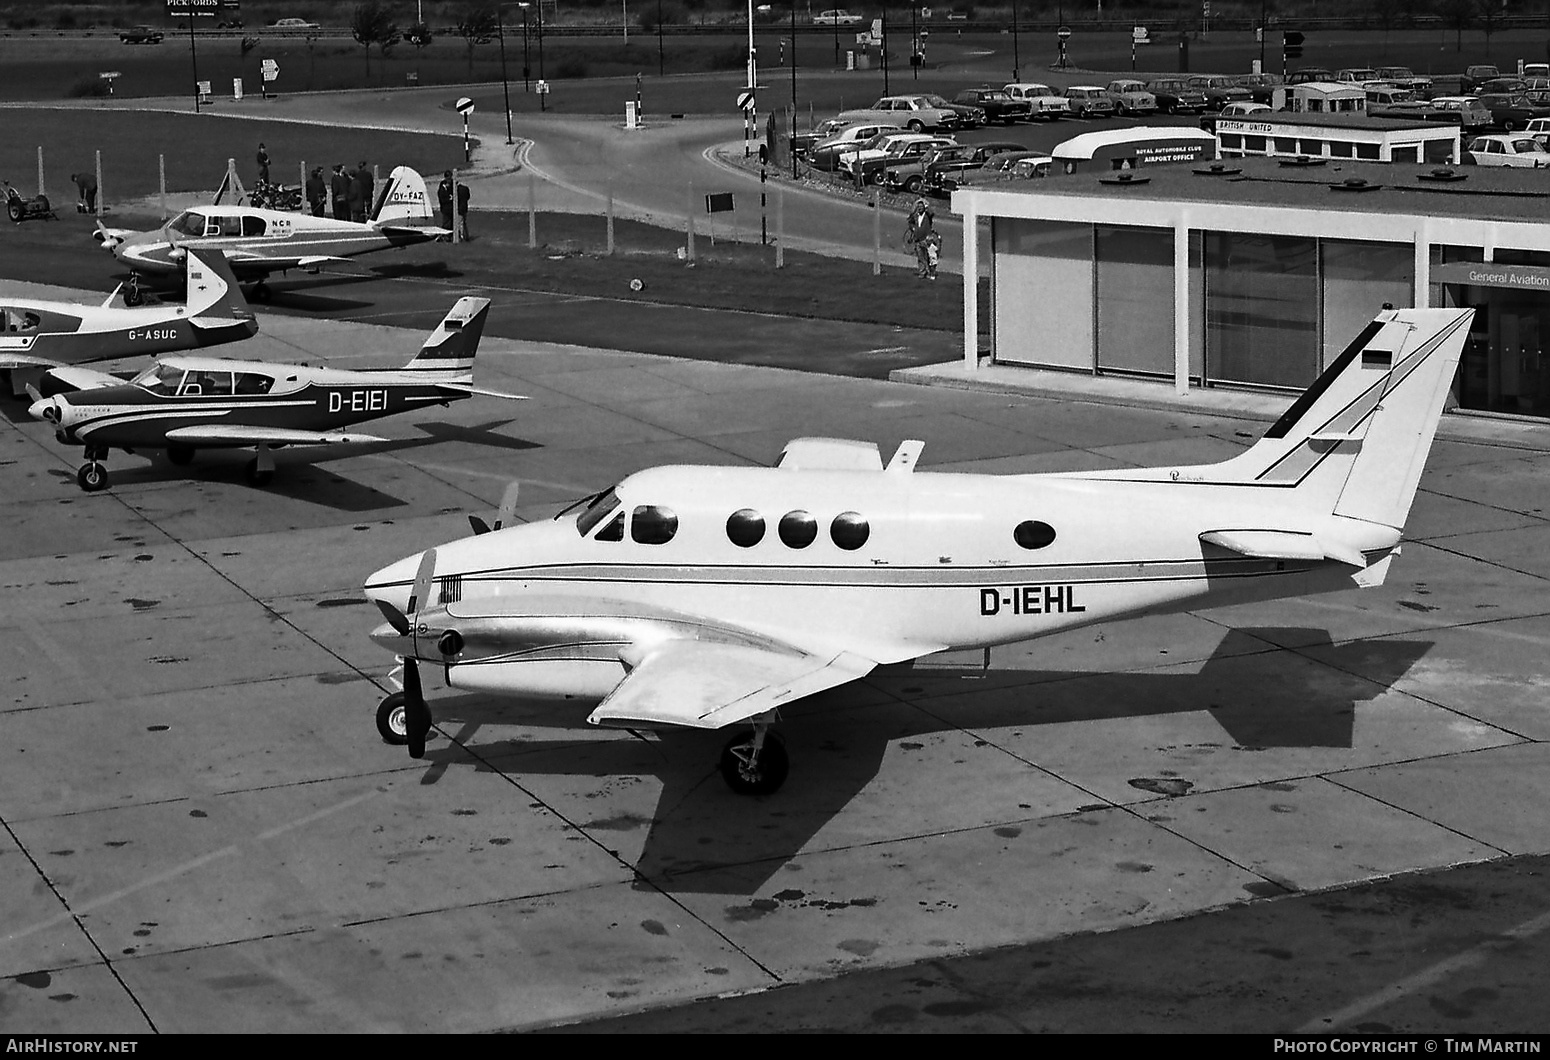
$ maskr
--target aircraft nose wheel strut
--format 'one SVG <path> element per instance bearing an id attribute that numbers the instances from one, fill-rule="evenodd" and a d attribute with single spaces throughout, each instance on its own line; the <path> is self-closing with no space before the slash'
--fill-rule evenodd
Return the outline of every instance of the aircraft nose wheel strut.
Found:
<path id="1" fill-rule="evenodd" d="M 766 795 L 774 793 L 782 786 L 789 772 L 789 760 L 782 739 L 770 731 L 767 723 L 754 725 L 751 733 L 737 736 L 727 743 L 720 756 L 720 770 L 725 781 L 734 793 L 744 795 Z"/>
<path id="2" fill-rule="evenodd" d="M 124 290 L 123 299 L 126 306 L 133 307 L 141 305 L 144 301 L 144 294 L 141 288 L 139 275 L 136 271 L 131 271 L 129 280 Z"/>

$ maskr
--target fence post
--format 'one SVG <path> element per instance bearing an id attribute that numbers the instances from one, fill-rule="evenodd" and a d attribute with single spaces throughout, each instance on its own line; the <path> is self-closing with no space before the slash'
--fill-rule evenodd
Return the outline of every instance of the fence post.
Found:
<path id="1" fill-rule="evenodd" d="M 776 215 L 776 269 L 784 268 L 783 208 L 784 200 L 784 186 L 777 186 Z"/>
<path id="2" fill-rule="evenodd" d="M 43 148 L 40 144 L 37 149 L 37 194 L 42 197 L 45 193 L 44 168 L 44 159 Z"/>
<path id="3" fill-rule="evenodd" d="M 103 193 L 103 188 L 101 154 L 100 148 L 95 151 L 95 173 L 98 187 L 97 210 L 97 216 L 100 217 L 105 210 L 105 197 Z"/>
<path id="4" fill-rule="evenodd" d="M 615 252 L 615 232 L 614 191 L 611 181 L 608 187 L 607 208 L 607 230 L 606 234 L 607 246 L 606 253 L 611 257 Z"/>
<path id="5" fill-rule="evenodd" d="M 300 193 L 299 197 L 298 212 L 306 214 L 310 212 L 307 196 L 307 172 L 305 160 L 300 160 L 299 165 L 299 180 L 298 189 Z"/>
<path id="6" fill-rule="evenodd" d="M 530 249 L 536 249 L 536 191 L 534 177 L 530 170 L 528 180 L 528 244 Z"/>
<path id="7" fill-rule="evenodd" d="M 874 186 L 871 197 L 871 205 L 874 211 L 873 220 L 873 275 L 878 276 L 881 272 L 880 256 L 881 238 L 881 210 L 878 190 Z"/>
<path id="8" fill-rule="evenodd" d="M 460 233 L 460 221 L 457 211 L 458 189 L 461 182 L 458 167 L 453 167 L 452 172 L 452 201 L 453 205 L 452 230 L 451 242 L 455 245 L 461 242 Z"/>
<path id="9" fill-rule="evenodd" d="M 166 199 L 165 154 L 159 154 L 158 158 L 159 178 L 159 194 L 161 218 L 165 222 L 168 216 Z"/>
<path id="10" fill-rule="evenodd" d="M 692 182 L 688 185 L 687 234 L 687 261 L 693 262 L 695 258 L 695 241 L 694 212 L 695 198 Z"/>

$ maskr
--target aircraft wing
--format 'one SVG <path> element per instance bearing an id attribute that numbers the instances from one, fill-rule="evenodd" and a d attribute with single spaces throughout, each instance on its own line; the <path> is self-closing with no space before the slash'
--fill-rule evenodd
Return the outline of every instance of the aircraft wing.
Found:
<path id="1" fill-rule="evenodd" d="M 167 441 L 187 445 L 220 445 L 253 446 L 262 444 L 275 445 L 318 445 L 385 441 L 380 437 L 367 434 L 340 432 L 321 432 L 257 426 L 204 424 L 185 427 L 167 431 Z"/>
<path id="2" fill-rule="evenodd" d="M 226 248 L 225 252 L 233 270 L 251 273 L 257 271 L 273 272 L 296 268 L 308 268 L 334 262 L 346 262 L 347 258 L 330 255 L 319 255 L 283 256 L 260 253 L 246 248 Z"/>
<path id="3" fill-rule="evenodd" d="M 810 654 L 786 654 L 754 647 L 700 641 L 672 640 L 648 653 L 587 719 L 593 724 L 621 727 L 678 726 L 713 730 L 759 715 L 801 698 L 861 678 L 878 664 L 846 651 L 828 659 Z"/>

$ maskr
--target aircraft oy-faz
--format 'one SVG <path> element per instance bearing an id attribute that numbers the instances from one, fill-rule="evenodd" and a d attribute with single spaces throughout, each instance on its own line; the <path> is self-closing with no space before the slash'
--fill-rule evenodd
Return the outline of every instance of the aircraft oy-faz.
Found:
<path id="1" fill-rule="evenodd" d="M 264 280 L 269 274 L 301 268 L 313 268 L 375 250 L 449 238 L 451 231 L 431 224 L 434 214 L 421 175 L 405 165 L 393 169 L 366 223 L 361 223 L 247 206 L 198 206 L 187 209 L 156 230 L 145 232 L 107 228 L 99 223 L 94 236 L 132 271 L 125 301 L 132 305 L 140 298 L 140 274 L 171 274 L 183 269 L 187 252 L 192 249 L 223 249 L 239 279 L 255 282 L 250 294 L 254 301 L 267 301 L 272 295 Z"/>
<path id="2" fill-rule="evenodd" d="M 44 398 L 35 391 L 30 415 L 53 424 L 61 444 L 84 444 L 86 461 L 76 476 L 83 491 L 106 489 L 109 477 L 101 462 L 112 447 L 131 451 L 164 449 L 173 464 L 189 464 L 197 449 L 254 448 L 257 456 L 246 466 L 252 484 L 266 485 L 275 470 L 270 450 L 286 446 L 383 441 L 379 437 L 343 430 L 353 424 L 481 394 L 515 399 L 519 396 L 473 387 L 473 363 L 490 304 L 488 298 L 461 297 L 414 358 L 401 368 L 353 370 L 200 357 L 163 357 L 129 383 L 98 373 L 100 385 Z"/>
<path id="3" fill-rule="evenodd" d="M 13 396 L 24 394 L 28 385 L 37 385 L 46 394 L 80 387 L 68 366 L 113 359 L 205 348 L 250 337 L 257 333 L 257 320 L 238 290 L 238 285 L 221 252 L 192 252 L 188 261 L 185 303 L 132 308 L 114 307 L 119 287 L 100 305 L 0 297 L 0 369 L 9 372 Z M 100 378 L 101 373 L 89 372 L 82 378 Z"/>
<path id="4" fill-rule="evenodd" d="M 403 660 L 402 691 L 383 700 L 376 719 L 383 736 L 421 758 L 431 723 L 419 666 L 429 663 L 451 688 L 513 696 L 566 696 L 597 703 L 587 721 L 625 729 L 741 727 L 720 755 L 720 772 L 735 791 L 760 795 L 778 790 L 788 771 L 787 753 L 770 729 L 782 705 L 930 653 L 1010 643 L 1120 618 L 1380 585 L 1398 547 L 1473 311 L 1385 309 L 1250 450 L 1217 465 L 1017 475 L 917 472 L 922 442 L 905 441 L 885 467 L 873 443 L 811 438 L 791 442 L 775 468 L 669 466 L 641 471 L 547 522 L 500 527 L 408 557 L 370 575 L 363 588 L 388 619 L 370 637 Z"/>

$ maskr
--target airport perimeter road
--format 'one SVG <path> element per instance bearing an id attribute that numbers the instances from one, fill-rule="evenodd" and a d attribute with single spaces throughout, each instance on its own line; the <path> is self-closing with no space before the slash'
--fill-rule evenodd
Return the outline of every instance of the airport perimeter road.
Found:
<path id="1" fill-rule="evenodd" d="M 1550 852 L 1550 525 L 1544 502 L 1550 443 L 1541 425 L 1477 432 L 1453 423 L 1433 451 L 1403 549 L 1384 588 L 1093 627 L 993 652 L 934 657 L 800 702 L 782 713 L 792 775 L 774 797 L 736 798 L 716 775 L 723 733 L 650 738 L 588 727 L 576 702 L 516 703 L 426 686 L 439 728 L 419 763 L 379 739 L 373 720 L 390 661 L 365 635 L 381 621 L 359 589 L 378 566 L 468 532 L 467 511 L 487 517 L 512 477 L 524 483 L 519 517 L 535 521 L 635 470 L 664 463 L 769 464 L 796 435 L 926 441 L 919 470 L 1010 472 L 1207 462 L 1235 455 L 1263 425 L 1221 417 L 959 391 L 485 337 L 478 382 L 530 400 L 477 399 L 371 424 L 387 443 L 280 454 L 269 489 L 244 484 L 245 453 L 199 453 L 190 467 L 114 452 L 110 490 L 84 496 L 72 480 L 80 457 L 13 401 L 0 405 L 0 636 L 11 646 L 0 711 L 0 1032 L 480 1031 L 564 1025 L 784 985 L 821 983 L 868 1028 L 930 1026 L 939 1013 L 1022 1012 L 1027 1027 L 1123 1029 L 1544 1031 L 1543 950 L 1550 899 L 1533 858 Z M 420 332 L 266 314 L 242 355 L 360 367 L 419 345 Z M 1032 965 L 960 973 L 953 960 L 1028 945 Z M 904 968 L 920 981 L 866 1010 L 866 975 Z M 1464 865 L 1503 866 L 1469 887 L 1437 874 Z M 1398 874 L 1392 902 L 1345 891 Z M 1138 969 L 1170 989 L 1133 992 Z M 1190 981 L 1205 946 L 1210 979 Z"/>

